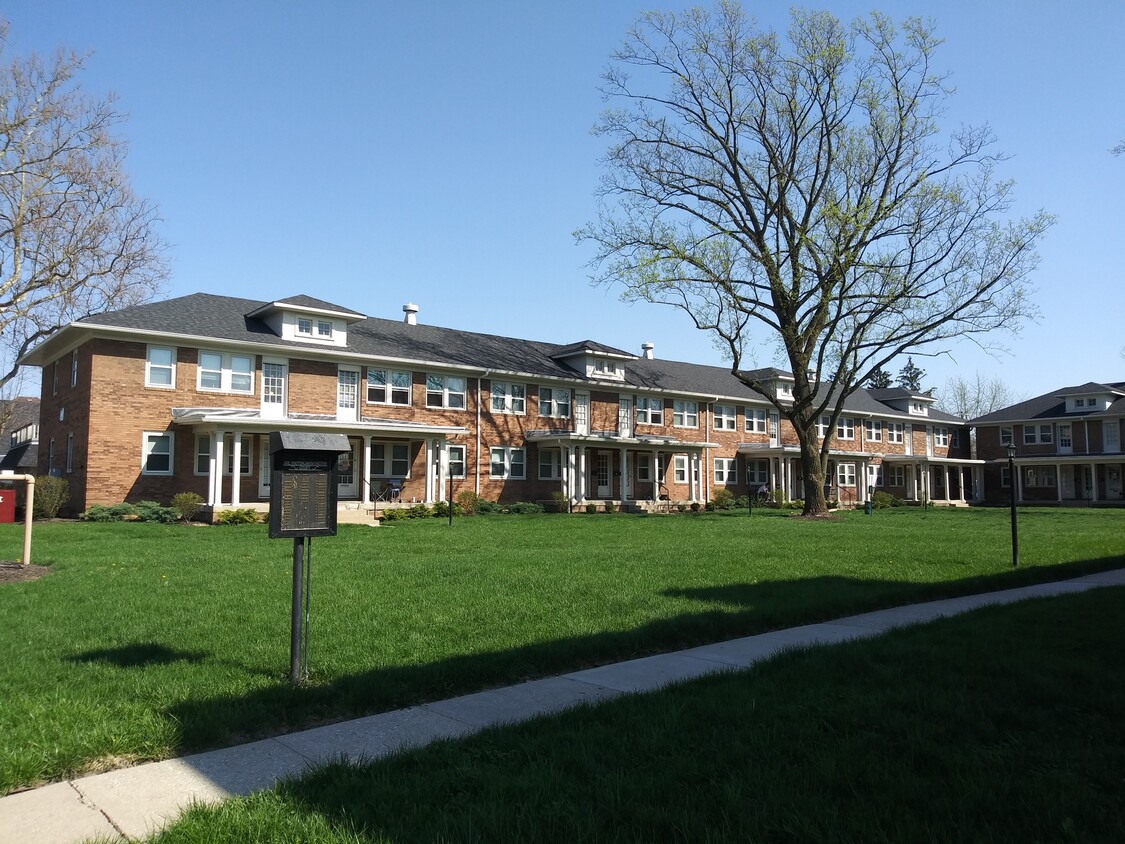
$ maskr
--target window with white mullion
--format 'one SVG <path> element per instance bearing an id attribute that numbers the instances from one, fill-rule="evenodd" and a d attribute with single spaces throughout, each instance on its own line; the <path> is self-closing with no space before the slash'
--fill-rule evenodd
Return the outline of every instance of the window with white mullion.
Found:
<path id="1" fill-rule="evenodd" d="M 497 381 L 493 381 L 491 385 L 491 408 L 493 412 L 522 415 L 526 412 L 526 390 L 524 385 Z"/>
<path id="2" fill-rule="evenodd" d="M 525 449 L 521 448 L 499 447 L 491 447 L 490 452 L 490 479 L 524 479 L 526 475 Z"/>
<path id="3" fill-rule="evenodd" d="M 865 421 L 865 437 L 868 442 L 880 442 L 882 439 L 882 421 L 869 419 Z"/>
<path id="4" fill-rule="evenodd" d="M 728 430 L 732 431 L 736 430 L 737 424 L 737 417 L 736 408 L 731 405 L 716 404 L 714 407 L 713 418 L 713 426 L 714 430 Z"/>
<path id="5" fill-rule="evenodd" d="M 836 432 L 837 439 L 846 440 L 854 440 L 855 436 L 855 420 L 851 417 L 839 417 L 837 421 Z"/>
<path id="6" fill-rule="evenodd" d="M 367 402 L 377 404 L 389 404 L 407 406 L 411 405 L 411 394 L 412 374 L 408 371 L 381 369 L 368 367 L 367 372 Z"/>
<path id="7" fill-rule="evenodd" d="M 466 405 L 466 378 L 457 376 L 439 375 L 429 374 L 426 378 L 426 406 L 433 408 L 464 409 Z"/>
<path id="8" fill-rule="evenodd" d="M 752 433 L 767 433 L 767 428 L 768 412 L 763 409 L 746 408 L 746 413 L 744 427 L 744 431 Z"/>
<path id="9" fill-rule="evenodd" d="M 539 415 L 554 418 L 569 418 L 571 414 L 571 392 L 569 388 L 539 387 Z"/>
<path id="10" fill-rule="evenodd" d="M 560 480 L 562 477 L 562 450 L 557 448 L 539 448 L 539 480 Z"/>
<path id="11" fill-rule="evenodd" d="M 737 482 L 736 458 L 714 458 L 714 475 L 716 484 L 731 485 Z"/>
<path id="12" fill-rule="evenodd" d="M 674 401 L 673 423 L 674 427 L 693 428 L 698 428 L 698 404 L 694 401 L 678 401 Z"/>
<path id="13" fill-rule="evenodd" d="M 148 346 L 146 357 L 145 386 L 169 388 L 175 386 L 175 376 L 176 356 L 175 349 L 170 347 Z"/>
<path id="14" fill-rule="evenodd" d="M 252 356 L 201 350 L 198 359 L 198 371 L 197 388 L 202 391 L 230 392 L 247 394 L 253 392 L 254 360 Z"/>
<path id="15" fill-rule="evenodd" d="M 660 398 L 636 396 L 636 424 L 663 425 L 664 401 Z"/>

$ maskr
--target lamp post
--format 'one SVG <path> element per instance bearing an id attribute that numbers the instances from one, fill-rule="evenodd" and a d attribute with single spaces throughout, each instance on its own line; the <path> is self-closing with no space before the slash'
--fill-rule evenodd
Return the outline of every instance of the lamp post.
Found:
<path id="1" fill-rule="evenodd" d="M 1016 451 L 1015 443 L 1008 443 L 1007 448 L 1010 478 L 1010 502 L 1012 545 L 1012 567 L 1018 567 L 1019 561 L 1018 540 L 1016 506 L 1017 498 L 1017 478 L 1014 459 Z"/>

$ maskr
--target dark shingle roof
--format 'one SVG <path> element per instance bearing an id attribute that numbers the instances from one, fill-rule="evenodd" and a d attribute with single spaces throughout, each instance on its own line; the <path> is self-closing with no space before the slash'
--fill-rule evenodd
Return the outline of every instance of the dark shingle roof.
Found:
<path id="1" fill-rule="evenodd" d="M 1125 390 L 1125 382 L 1104 383 L 1089 382 L 1083 385 L 1062 388 L 1009 406 L 971 420 L 971 424 L 991 424 L 1003 422 L 1053 418 L 1080 417 L 1098 412 L 1107 415 L 1121 411 L 1121 400 L 1115 401 L 1107 411 L 1096 411 L 1092 410 L 1085 412 L 1078 410 L 1067 413 L 1065 396 L 1083 394 L 1120 392 Z"/>
<path id="2" fill-rule="evenodd" d="M 16 472 L 23 470 L 28 473 L 36 473 L 38 466 L 38 447 L 37 442 L 24 442 L 18 444 L 6 452 L 0 460 L 0 470 L 9 470 Z"/>

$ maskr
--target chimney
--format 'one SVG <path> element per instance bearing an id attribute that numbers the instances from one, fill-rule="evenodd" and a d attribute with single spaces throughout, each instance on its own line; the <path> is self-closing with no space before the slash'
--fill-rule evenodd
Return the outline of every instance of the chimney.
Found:
<path id="1" fill-rule="evenodd" d="M 419 309 L 417 305 L 412 303 L 406 303 L 402 309 L 405 315 L 404 322 L 409 325 L 417 325 L 417 314 Z"/>
<path id="2" fill-rule="evenodd" d="M 654 343 L 650 342 L 645 342 L 641 344 L 643 358 L 650 360 L 654 358 Z"/>

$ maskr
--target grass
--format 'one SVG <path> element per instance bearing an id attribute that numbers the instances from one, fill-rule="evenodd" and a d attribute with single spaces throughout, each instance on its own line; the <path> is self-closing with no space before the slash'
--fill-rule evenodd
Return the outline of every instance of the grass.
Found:
<path id="1" fill-rule="evenodd" d="M 272 791 L 191 811 L 152 844 L 193 844 L 205 842 L 421 842 L 442 841 L 939 842 L 1118 842 L 1125 825 L 1125 672 L 1125 643 L 1120 634 L 1125 587 L 980 610 L 863 642 L 787 652 L 744 673 L 725 675 L 407 752 L 361 767 L 330 765 Z"/>
<path id="2" fill-rule="evenodd" d="M 907 602 L 1055 579 L 1125 564 L 1125 510 L 1021 510 L 1021 569 L 1012 570 L 1006 510 L 909 510 L 844 514 L 832 524 L 793 519 L 775 513 L 656 516 L 499 517 L 405 522 L 377 529 L 342 525 L 338 536 L 312 541 L 311 683 L 298 689 L 287 684 L 292 542 L 268 539 L 263 526 L 212 528 L 139 524 L 37 523 L 32 560 L 53 567 L 44 580 L 0 587 L 0 609 L 8 647 L 0 668 L 0 793 L 47 780 L 212 747 L 597 664 Z M 21 527 L 0 525 L 0 558 L 13 558 L 21 547 Z"/>

